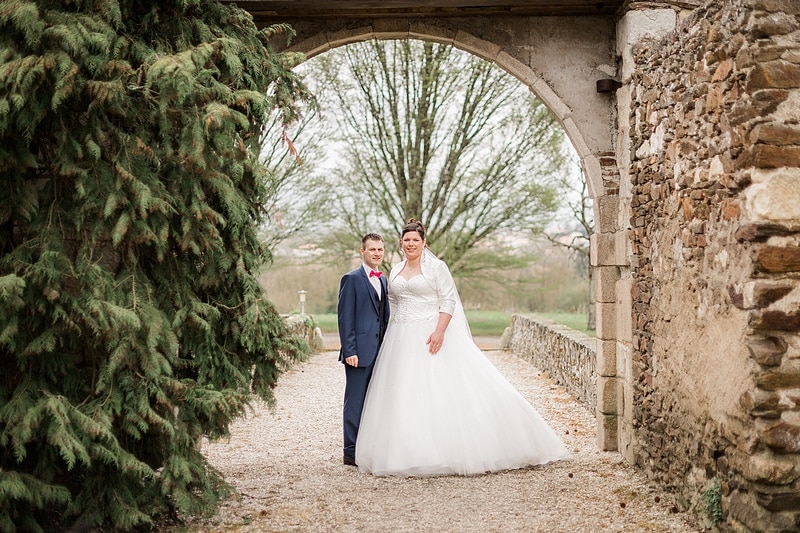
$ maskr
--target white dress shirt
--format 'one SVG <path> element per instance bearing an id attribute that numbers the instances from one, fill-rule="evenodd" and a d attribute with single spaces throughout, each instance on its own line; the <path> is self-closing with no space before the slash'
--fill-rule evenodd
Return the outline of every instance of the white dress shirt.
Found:
<path id="1" fill-rule="evenodd" d="M 380 277 L 370 276 L 370 272 L 373 270 L 367 265 L 362 263 L 362 265 L 367 275 L 369 280 L 376 292 L 378 299 L 382 298 L 381 297 L 381 288 Z"/>

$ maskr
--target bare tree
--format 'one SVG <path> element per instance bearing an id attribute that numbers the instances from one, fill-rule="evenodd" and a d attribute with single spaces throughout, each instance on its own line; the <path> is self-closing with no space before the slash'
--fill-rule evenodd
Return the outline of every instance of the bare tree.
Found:
<path id="1" fill-rule="evenodd" d="M 306 79 L 326 112 L 327 130 L 336 132 L 336 165 L 327 178 L 334 221 L 350 243 L 365 230 L 378 229 L 386 233 L 389 247 L 405 221 L 411 216 L 426 224 L 432 249 L 447 261 L 454 272 L 463 276 L 502 264 L 501 252 L 495 253 L 494 243 L 507 233 L 541 231 L 557 208 L 554 180 L 565 170 L 564 133 L 549 110 L 520 82 L 492 64 L 446 45 L 411 40 L 363 42 L 340 48 L 305 63 Z"/>
<path id="2" fill-rule="evenodd" d="M 260 156 L 266 171 L 264 178 L 267 194 L 264 200 L 269 218 L 261 228 L 261 239 L 272 251 L 281 243 L 297 235 L 302 235 L 319 227 L 329 214 L 326 208 L 330 198 L 324 193 L 325 187 L 323 177 L 314 171 L 324 156 L 321 136 L 315 127 L 318 121 L 316 105 L 312 104 L 299 106 L 304 112 L 298 122 L 286 127 L 281 127 L 280 118 L 277 114 L 270 117 L 270 126 L 260 142 L 261 150 Z"/>
<path id="3" fill-rule="evenodd" d="M 557 246 L 565 248 L 575 255 L 577 264 L 589 281 L 589 298 L 587 328 L 592 330 L 596 328 L 594 291 L 590 258 L 590 237 L 594 230 L 594 215 L 592 201 L 589 196 L 585 178 L 581 169 L 580 176 L 576 179 L 568 173 L 563 176 L 559 182 L 559 186 L 562 191 L 562 210 L 567 213 L 567 219 L 558 231 L 545 231 L 544 235 L 548 241 Z"/>

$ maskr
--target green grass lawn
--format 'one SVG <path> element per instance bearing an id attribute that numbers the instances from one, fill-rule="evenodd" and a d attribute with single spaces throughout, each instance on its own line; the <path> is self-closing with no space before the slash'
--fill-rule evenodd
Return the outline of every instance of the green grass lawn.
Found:
<path id="1" fill-rule="evenodd" d="M 596 331 L 587 329 L 587 322 L 588 318 L 586 314 L 572 313 L 534 313 L 534 314 L 561 324 L 573 329 L 594 336 Z"/>
<path id="2" fill-rule="evenodd" d="M 470 310 L 466 313 L 473 336 L 500 336 L 506 327 L 510 326 L 512 313 L 493 311 L 482 311 Z M 582 314 L 556 313 L 535 313 L 538 315 L 562 324 L 579 331 L 593 335 L 595 331 L 587 331 L 586 326 L 587 316 Z M 337 315 L 333 313 L 313 315 L 316 325 L 325 333 L 336 333 L 338 329 L 337 324 Z"/>

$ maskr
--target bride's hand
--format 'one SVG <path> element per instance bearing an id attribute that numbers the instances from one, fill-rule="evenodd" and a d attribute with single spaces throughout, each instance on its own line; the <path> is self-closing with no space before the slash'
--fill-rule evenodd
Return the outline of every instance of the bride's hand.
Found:
<path id="1" fill-rule="evenodd" d="M 430 354 L 435 355 L 441 348 L 444 336 L 442 332 L 435 330 L 431 334 L 426 341 L 427 346 L 428 344 Z"/>

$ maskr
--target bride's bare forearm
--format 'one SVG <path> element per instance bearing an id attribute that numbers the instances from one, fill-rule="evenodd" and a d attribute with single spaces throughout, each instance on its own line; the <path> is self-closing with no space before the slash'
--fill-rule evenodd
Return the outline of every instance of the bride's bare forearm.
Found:
<path id="1" fill-rule="evenodd" d="M 447 328 L 451 320 L 452 316 L 451 314 L 440 312 L 439 314 L 439 318 L 437 323 L 436 330 L 437 331 L 443 334 Z"/>

